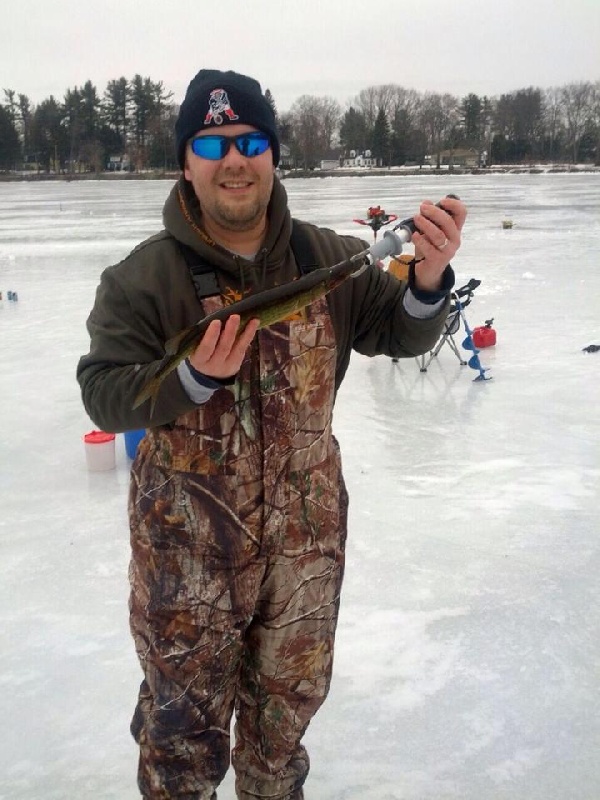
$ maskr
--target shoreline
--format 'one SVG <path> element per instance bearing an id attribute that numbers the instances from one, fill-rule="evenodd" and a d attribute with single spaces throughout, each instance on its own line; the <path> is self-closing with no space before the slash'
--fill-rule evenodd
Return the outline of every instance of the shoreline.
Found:
<path id="1" fill-rule="evenodd" d="M 293 180 L 299 178 L 385 177 L 440 175 L 441 176 L 455 175 L 460 176 L 471 175 L 526 174 L 600 174 L 600 165 L 575 165 L 553 164 L 537 165 L 518 165 L 494 166 L 489 169 L 483 168 L 463 168 L 459 167 L 438 169 L 429 167 L 413 168 L 394 167 L 390 168 L 338 169 L 328 170 L 294 170 L 277 173 L 281 180 Z M 177 171 L 152 170 L 145 172 L 114 173 L 108 172 L 72 174 L 56 174 L 38 173 L 32 174 L 0 173 L 0 183 L 19 182 L 48 182 L 59 181 L 63 182 L 86 181 L 177 180 L 181 174 Z"/>

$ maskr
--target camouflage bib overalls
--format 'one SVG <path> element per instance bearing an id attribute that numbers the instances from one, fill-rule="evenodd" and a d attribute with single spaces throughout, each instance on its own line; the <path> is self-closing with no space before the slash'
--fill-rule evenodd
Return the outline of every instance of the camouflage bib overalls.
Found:
<path id="1" fill-rule="evenodd" d="M 331 431 L 336 357 L 334 334 L 325 299 L 307 308 L 304 317 L 259 331 L 233 388 L 218 390 L 207 403 L 176 420 L 172 426 L 151 429 L 143 441 L 133 466 L 130 499 L 131 545 L 131 627 L 145 677 L 131 728 L 140 746 L 139 786 L 145 798 L 211 800 L 230 763 L 230 719 L 235 708 L 235 745 L 232 756 L 239 799 L 301 800 L 309 763 L 300 738 L 327 694 L 331 677 L 333 644 L 343 572 L 347 506 L 338 448 Z M 207 314 L 222 304 L 219 297 L 203 301 Z"/>

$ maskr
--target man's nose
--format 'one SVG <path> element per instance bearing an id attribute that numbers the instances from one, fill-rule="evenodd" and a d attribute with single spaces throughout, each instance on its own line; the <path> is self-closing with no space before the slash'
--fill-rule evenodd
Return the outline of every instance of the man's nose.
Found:
<path id="1" fill-rule="evenodd" d="M 229 142 L 229 147 L 228 151 L 223 158 L 223 162 L 227 162 L 229 164 L 236 164 L 245 163 L 247 159 L 238 149 L 233 141 Z"/>

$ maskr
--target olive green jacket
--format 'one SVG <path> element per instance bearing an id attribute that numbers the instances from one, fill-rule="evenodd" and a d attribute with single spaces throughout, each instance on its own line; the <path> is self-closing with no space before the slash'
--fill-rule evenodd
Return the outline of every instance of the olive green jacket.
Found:
<path id="1" fill-rule="evenodd" d="M 115 432 L 167 424 L 195 407 L 182 386 L 176 371 L 168 375 L 161 387 L 152 416 L 149 401 L 133 411 L 133 400 L 144 384 L 155 374 L 165 354 L 166 341 L 204 316 L 178 241 L 188 245 L 214 266 L 223 296 L 234 298 L 246 291 L 269 288 L 298 277 L 298 269 L 289 243 L 292 223 L 284 187 L 276 178 L 268 212 L 269 228 L 263 245 L 253 262 L 234 255 L 210 240 L 200 226 L 200 207 L 190 184 L 181 177 L 172 190 L 163 209 L 164 230 L 140 244 L 123 261 L 104 270 L 87 324 L 91 351 L 80 359 L 77 370 L 84 405 L 92 421 L 105 431 Z M 335 332 L 337 349 L 336 388 L 342 382 L 353 349 L 368 356 L 383 354 L 394 357 L 410 357 L 429 351 L 440 336 L 448 310 L 449 299 L 433 318 L 418 319 L 408 314 L 402 301 L 408 286 L 376 266 L 369 266 L 358 278 L 350 278 L 328 295 L 328 304 Z M 302 222 L 320 266 L 331 266 L 368 247 L 364 241 Z"/>

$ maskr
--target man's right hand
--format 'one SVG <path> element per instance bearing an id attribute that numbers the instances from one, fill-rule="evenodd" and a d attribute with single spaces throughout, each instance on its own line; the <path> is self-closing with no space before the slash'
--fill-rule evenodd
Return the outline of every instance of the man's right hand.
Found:
<path id="1" fill-rule="evenodd" d="M 254 319 L 249 322 L 240 334 L 240 315 L 233 314 L 223 323 L 219 320 L 213 320 L 209 325 L 195 351 L 189 358 L 191 365 L 197 370 L 206 376 L 218 379 L 230 378 L 238 373 L 246 352 L 252 341 L 259 326 L 259 319 Z"/>

